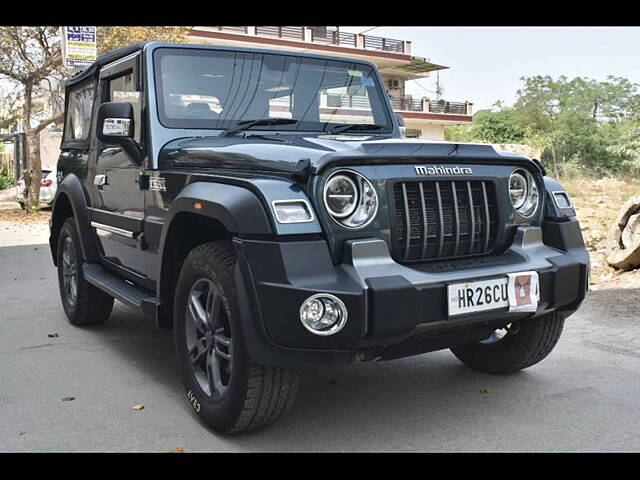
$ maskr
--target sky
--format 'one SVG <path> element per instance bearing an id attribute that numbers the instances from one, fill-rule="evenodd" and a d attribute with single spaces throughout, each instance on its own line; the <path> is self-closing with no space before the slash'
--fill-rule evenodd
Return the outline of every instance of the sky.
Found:
<path id="1" fill-rule="evenodd" d="M 520 76 L 549 75 L 555 78 L 561 75 L 571 78 L 581 76 L 604 81 L 608 75 L 620 76 L 640 84 L 640 27 L 378 27 L 364 34 L 412 41 L 412 55 L 425 57 L 433 63 L 449 66 L 447 70 L 440 71 L 440 81 L 443 92 L 442 98 L 452 101 L 470 101 L 474 103 L 474 111 L 491 107 L 497 99 L 511 105 L 515 99 L 517 90 L 521 85 Z M 435 89 L 436 74 L 432 73 L 431 77 L 419 80 L 421 86 L 407 84 L 408 93 L 432 96 Z M 340 27 L 344 32 L 360 33 L 372 27 L 359 26 L 355 27 Z"/>

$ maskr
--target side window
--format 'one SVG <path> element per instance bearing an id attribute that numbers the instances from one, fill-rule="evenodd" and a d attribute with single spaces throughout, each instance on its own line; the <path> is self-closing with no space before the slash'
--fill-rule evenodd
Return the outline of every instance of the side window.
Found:
<path id="1" fill-rule="evenodd" d="M 92 82 L 81 86 L 72 88 L 68 92 L 69 97 L 68 99 L 66 125 L 65 126 L 64 140 L 72 142 L 80 142 L 88 139 L 91 121 L 92 110 L 95 88 L 95 83 Z"/>
<path id="2" fill-rule="evenodd" d="M 124 75 L 110 79 L 108 83 L 109 101 L 114 102 L 127 102 L 132 104 L 134 111 L 134 139 L 138 142 L 140 142 L 141 122 L 141 92 L 135 90 L 133 73 L 129 73 Z"/>

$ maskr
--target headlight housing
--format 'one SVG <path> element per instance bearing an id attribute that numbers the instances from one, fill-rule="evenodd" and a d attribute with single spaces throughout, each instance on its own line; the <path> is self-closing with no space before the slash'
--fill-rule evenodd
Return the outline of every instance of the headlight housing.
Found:
<path id="1" fill-rule="evenodd" d="M 324 205 L 331 218 L 345 228 L 354 229 L 362 228 L 369 224 L 375 217 L 378 207 L 378 201 L 377 194 L 372 184 L 361 174 L 348 170 L 340 170 L 332 174 L 325 183 L 323 194 Z"/>
<path id="2" fill-rule="evenodd" d="M 540 200 L 539 190 L 534 178 L 528 171 L 521 169 L 513 171 L 509 179 L 509 195 L 514 208 L 521 217 L 529 218 L 535 214 L 539 206 Z"/>

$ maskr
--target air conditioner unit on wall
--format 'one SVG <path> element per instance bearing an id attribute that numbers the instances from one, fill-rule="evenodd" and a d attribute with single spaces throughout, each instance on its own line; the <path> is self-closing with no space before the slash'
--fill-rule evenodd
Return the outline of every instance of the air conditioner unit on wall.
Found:
<path id="1" fill-rule="evenodd" d="M 389 88 L 400 88 L 400 81 L 396 79 L 390 79 L 389 81 L 388 79 L 388 84 Z"/>

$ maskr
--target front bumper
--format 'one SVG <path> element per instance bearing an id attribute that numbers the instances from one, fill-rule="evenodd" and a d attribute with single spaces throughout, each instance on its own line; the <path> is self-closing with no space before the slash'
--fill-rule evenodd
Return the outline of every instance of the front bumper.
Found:
<path id="1" fill-rule="evenodd" d="M 396 263 L 391 257 L 386 242 L 373 238 L 347 241 L 343 264 L 333 265 L 325 240 L 316 240 L 285 242 L 239 239 L 234 240 L 239 258 L 236 281 L 245 283 L 239 290 L 240 309 L 247 346 L 255 361 L 266 364 L 290 366 L 352 362 L 355 358 L 393 358 L 447 347 L 484 338 L 495 328 L 517 320 L 529 319 L 552 311 L 562 312 L 567 316 L 577 309 L 584 298 L 588 283 L 589 256 L 583 244 L 578 222 L 571 220 L 563 222 L 545 222 L 543 227 L 519 227 L 512 245 L 503 253 L 495 256 L 407 266 Z M 540 299 L 536 313 L 509 313 L 506 308 L 448 319 L 446 294 L 448 283 L 499 277 L 513 271 L 538 271 Z M 299 306 L 308 297 L 321 291 L 340 297 L 349 311 L 348 322 L 340 332 L 331 336 L 317 336 L 305 329 L 299 319 Z"/>

